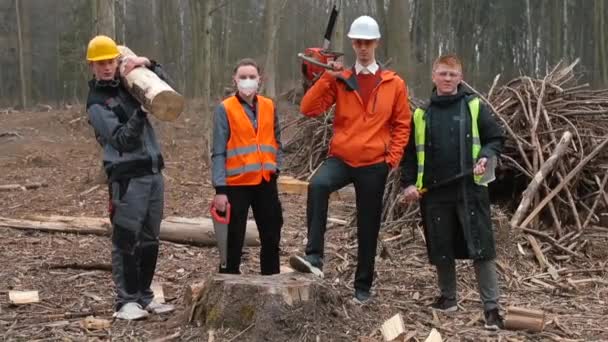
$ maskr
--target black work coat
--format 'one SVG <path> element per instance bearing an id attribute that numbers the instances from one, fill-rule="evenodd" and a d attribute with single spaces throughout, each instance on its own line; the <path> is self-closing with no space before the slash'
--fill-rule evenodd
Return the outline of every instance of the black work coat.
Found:
<path id="1" fill-rule="evenodd" d="M 492 229 L 489 197 L 487 187 L 475 184 L 472 175 L 440 188 L 431 190 L 423 196 L 420 202 L 428 254 L 431 263 L 435 264 L 456 259 L 491 259 L 495 257 L 495 243 Z M 471 117 L 467 103 L 473 96 L 460 86 L 457 95 L 437 96 L 435 89 L 429 103 L 425 108 L 426 116 L 424 186 L 435 184 L 472 168 L 475 163 L 472 156 L 472 138 Z M 498 156 L 502 148 L 504 134 L 488 107 L 482 104 L 479 111 L 478 127 L 482 148 L 478 158 Z M 403 187 L 415 185 L 417 172 L 417 160 L 414 136 L 415 126 L 412 122 L 412 133 L 401 163 L 401 182 Z"/>

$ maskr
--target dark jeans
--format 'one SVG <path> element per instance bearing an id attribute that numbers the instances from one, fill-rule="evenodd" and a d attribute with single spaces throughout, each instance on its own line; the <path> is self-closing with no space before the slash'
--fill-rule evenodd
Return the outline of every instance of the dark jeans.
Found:
<path id="1" fill-rule="evenodd" d="M 326 229 L 329 196 L 333 192 L 338 190 L 351 183 L 354 184 L 356 195 L 358 255 L 358 262 L 355 277 L 355 289 L 369 291 L 373 283 L 375 259 L 377 244 L 377 240 L 381 223 L 382 205 L 383 195 L 389 168 L 385 162 L 363 167 L 351 167 L 338 158 L 331 157 L 326 160 L 311 179 L 308 190 L 307 216 L 308 234 L 308 242 L 306 248 L 306 255 L 322 259 L 324 251 L 324 236 Z"/>
<path id="2" fill-rule="evenodd" d="M 242 250 L 244 243 L 249 207 L 251 206 L 259 234 L 261 244 L 260 261 L 262 275 L 280 274 L 279 249 L 281 229 L 283 224 L 282 209 L 278 194 L 276 178 L 274 175 L 269 182 L 263 181 L 260 185 L 250 186 L 228 186 L 227 195 L 231 208 L 231 215 L 228 227 L 228 241 L 227 264 L 225 269 L 220 268 L 220 273 L 239 274 Z"/>
<path id="3" fill-rule="evenodd" d="M 487 311 L 498 308 L 499 290 L 496 268 L 496 264 L 494 259 L 490 260 L 474 260 L 473 266 L 475 271 L 479 294 L 485 311 Z M 457 281 L 455 261 L 451 260 L 441 264 L 436 265 L 438 278 L 438 284 L 441 291 L 441 295 L 447 298 L 456 299 L 457 295 Z"/>

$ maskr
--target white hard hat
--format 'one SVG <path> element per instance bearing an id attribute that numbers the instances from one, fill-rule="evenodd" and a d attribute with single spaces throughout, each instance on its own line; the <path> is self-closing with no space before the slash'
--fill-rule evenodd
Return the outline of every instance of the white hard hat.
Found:
<path id="1" fill-rule="evenodd" d="M 361 16 L 354 20 L 347 35 L 351 39 L 361 39 L 368 40 L 379 39 L 381 36 L 378 24 L 372 17 L 364 15 L 365 16 Z"/>

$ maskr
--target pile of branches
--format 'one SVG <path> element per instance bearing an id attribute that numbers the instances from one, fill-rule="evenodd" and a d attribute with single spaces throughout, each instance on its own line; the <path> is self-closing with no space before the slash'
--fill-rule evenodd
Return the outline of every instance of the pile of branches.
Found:
<path id="1" fill-rule="evenodd" d="M 571 257 L 580 256 L 577 250 L 585 246 L 577 241 L 583 230 L 590 226 L 599 225 L 602 211 L 608 211 L 608 196 L 605 191 L 608 180 L 608 102 L 608 90 L 591 90 L 588 84 L 580 84 L 573 70 L 579 60 L 569 65 L 558 64 L 542 80 L 525 76 L 519 77 L 501 86 L 496 86 L 500 76 L 496 77 L 490 91 L 485 96 L 471 88 L 491 108 L 506 130 L 506 141 L 498 172 L 507 173 L 513 178 L 520 180 L 521 187 L 511 187 L 513 202 L 507 206 L 516 209 L 509 224 L 542 239 L 549 245 Z M 307 179 L 316 169 L 326 156 L 328 143 L 331 137 L 331 126 L 333 109 L 319 119 L 299 118 L 293 124 L 298 128 L 293 137 L 286 146 L 291 153 L 287 165 L 297 177 Z M 385 194 L 384 225 L 399 226 L 416 219 L 417 206 L 404 206 L 399 203 L 400 188 L 398 170 L 390 174 Z"/>
<path id="2" fill-rule="evenodd" d="M 329 143 L 333 134 L 332 124 L 335 107 L 332 108 L 322 115 L 315 118 L 300 117 L 285 125 L 282 129 L 283 131 L 290 130 L 294 131 L 292 138 L 284 144 L 283 149 L 287 154 L 287 168 L 294 177 L 301 179 L 309 179 L 327 156 L 329 147 Z"/>
<path id="3" fill-rule="evenodd" d="M 558 65 L 542 79 L 533 79 L 529 77 L 520 77 L 497 89 L 494 85 L 486 98 L 506 129 L 508 137 L 502 159 L 520 175 L 524 175 L 529 183 L 511 220 L 511 226 L 527 228 L 534 226 L 535 220 L 542 211 L 549 218 L 545 220 L 560 238 L 567 233 L 567 227 L 574 227 L 578 231 L 582 231 L 591 223 L 599 223 L 598 208 L 608 208 L 608 199 L 605 190 L 608 179 L 608 155 L 605 151 L 608 144 L 608 90 L 590 90 L 588 84 L 577 85 L 573 69 L 579 60 L 568 66 Z"/>

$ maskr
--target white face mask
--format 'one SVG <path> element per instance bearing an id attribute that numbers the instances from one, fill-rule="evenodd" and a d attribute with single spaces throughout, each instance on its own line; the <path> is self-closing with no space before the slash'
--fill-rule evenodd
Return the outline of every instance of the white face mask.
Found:
<path id="1" fill-rule="evenodd" d="M 247 78 L 249 79 L 239 79 L 237 83 L 238 90 L 246 96 L 250 96 L 254 94 L 258 89 L 259 84 L 259 80 L 257 79 L 251 79 Z"/>

